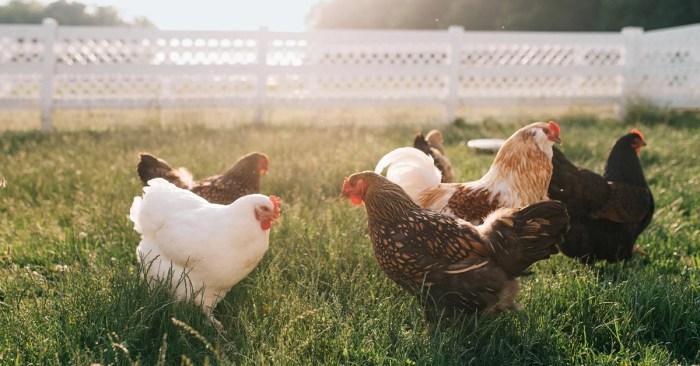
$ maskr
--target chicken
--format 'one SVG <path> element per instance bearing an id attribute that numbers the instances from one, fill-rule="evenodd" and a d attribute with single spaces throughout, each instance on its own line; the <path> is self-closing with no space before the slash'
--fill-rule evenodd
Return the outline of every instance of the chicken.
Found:
<path id="1" fill-rule="evenodd" d="M 463 220 L 422 208 L 413 201 L 400 186 L 373 172 L 368 171 L 354 174 L 344 180 L 342 195 L 356 205 L 365 204 L 369 233 L 375 256 L 380 266 L 393 281 L 420 298 L 429 320 L 434 321 L 441 310 L 498 312 L 519 307 L 515 300 L 519 290 L 518 277 L 529 274 L 528 269 L 531 265 L 554 254 L 568 228 L 569 218 L 563 203 L 551 200 L 539 202 L 521 209 L 503 208 L 491 213 L 480 226 L 475 226 Z"/>
<path id="2" fill-rule="evenodd" d="M 549 189 L 550 198 L 560 200 L 566 204 L 571 218 L 571 228 L 560 249 L 565 255 L 576 258 L 585 263 L 592 263 L 599 260 L 613 262 L 630 259 L 634 251 L 647 256 L 644 251 L 634 245 L 637 238 L 649 224 L 654 212 L 654 199 L 646 181 L 638 155 L 642 146 L 647 146 L 641 131 L 634 129 L 630 133 L 617 140 L 610 153 L 602 176 L 588 170 L 576 167 L 558 149 L 554 149 L 553 164 L 554 169 Z"/>
<path id="3" fill-rule="evenodd" d="M 223 174 L 206 178 L 195 183 L 190 172 L 184 168 L 173 169 L 165 161 L 147 153 L 139 153 L 140 159 L 137 168 L 137 172 L 144 185 L 153 178 L 163 178 L 180 188 L 188 189 L 212 203 L 225 204 L 230 204 L 238 198 L 249 194 L 260 193 L 260 177 L 268 171 L 269 159 L 265 154 L 254 152 L 241 157 L 232 168 Z"/>
<path id="4" fill-rule="evenodd" d="M 523 127 L 506 140 L 496 156 L 489 171 L 479 180 L 466 183 L 440 183 L 440 177 L 432 162 L 416 149 L 404 148 L 397 149 L 385 155 L 376 166 L 375 172 L 380 173 L 387 167 L 386 177 L 390 180 L 400 185 L 416 203 L 423 207 L 439 212 L 452 215 L 475 224 L 481 223 L 488 214 L 500 207 L 519 208 L 548 198 L 547 192 L 552 170 L 552 144 L 560 142 L 560 128 L 554 121 L 548 123 L 538 122 Z"/>
<path id="5" fill-rule="evenodd" d="M 179 300 L 193 299 L 202 306 L 203 310 L 220 329 L 220 324 L 213 316 L 213 309 L 232 287 L 248 275 L 257 265 L 268 248 L 269 230 L 274 220 L 280 217 L 279 201 L 276 197 L 257 194 L 245 195 L 229 205 L 213 204 L 187 190 L 179 188 L 161 178 L 149 180 L 142 197 L 135 197 L 130 212 L 130 218 L 134 223 L 134 229 L 142 235 L 137 250 L 137 257 L 152 284 L 157 280 L 169 281 Z"/>
<path id="6" fill-rule="evenodd" d="M 451 162 L 449 160 L 445 155 L 442 143 L 443 139 L 441 132 L 436 129 L 432 129 L 425 138 L 421 132 L 417 134 L 414 140 L 414 148 L 418 149 L 422 151 L 433 158 L 434 164 L 441 172 L 441 182 L 446 183 L 454 182 L 454 174 Z"/>
<path id="7" fill-rule="evenodd" d="M 442 154 L 444 154 L 443 141 L 443 137 L 442 133 L 438 130 L 437 129 L 433 129 L 426 135 L 425 139 L 431 147 L 437 150 Z"/>

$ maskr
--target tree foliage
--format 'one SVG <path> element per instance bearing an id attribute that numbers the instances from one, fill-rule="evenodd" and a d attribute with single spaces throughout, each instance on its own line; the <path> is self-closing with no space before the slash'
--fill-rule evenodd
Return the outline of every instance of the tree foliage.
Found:
<path id="1" fill-rule="evenodd" d="M 307 15 L 307 23 L 318 29 L 444 29 L 455 24 L 469 30 L 567 31 L 618 31 L 625 26 L 638 26 L 647 29 L 663 28 L 700 22 L 700 0 L 476 0 L 321 0 Z"/>
<path id="2" fill-rule="evenodd" d="M 153 23 L 145 17 L 138 17 L 131 22 L 125 21 L 114 7 L 108 6 L 91 6 L 78 2 L 62 0 L 58 0 L 46 5 L 33 0 L 11 0 L 6 5 L 0 6 L 0 23 L 13 24 L 40 24 L 44 18 L 51 18 L 56 19 L 59 24 L 64 25 L 95 26 L 125 26 L 154 27 Z"/>

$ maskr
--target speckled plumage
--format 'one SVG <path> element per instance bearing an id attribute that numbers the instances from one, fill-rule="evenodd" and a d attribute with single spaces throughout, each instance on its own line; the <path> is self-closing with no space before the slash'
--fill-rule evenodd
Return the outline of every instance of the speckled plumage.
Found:
<path id="1" fill-rule="evenodd" d="M 369 234 L 377 261 L 389 277 L 404 288 L 420 297 L 427 310 L 434 309 L 499 311 L 517 307 L 515 300 L 518 290 L 517 277 L 524 275 L 530 265 L 557 252 L 556 245 L 560 243 L 568 227 L 568 217 L 564 205 L 557 201 L 545 201 L 520 209 L 501 209 L 490 215 L 484 224 L 477 226 L 456 218 L 421 208 L 398 186 L 380 175 L 370 172 L 361 172 L 349 177 L 343 187 L 343 194 L 356 203 L 364 202 L 367 213 Z"/>
<path id="2" fill-rule="evenodd" d="M 454 184 L 443 184 L 423 192 L 416 201 L 423 207 L 450 214 L 475 224 L 482 223 L 487 214 L 500 207 L 523 207 L 547 198 L 547 190 L 552 172 L 552 140 L 547 138 L 552 129 L 550 124 L 539 122 L 521 128 L 505 141 L 495 158 L 489 171 L 480 179 L 474 182 Z"/>
<path id="3" fill-rule="evenodd" d="M 268 167 L 269 159 L 265 154 L 254 152 L 242 157 L 225 173 L 203 179 L 197 182 L 192 182 L 192 175 L 184 168 L 173 169 L 163 160 L 146 153 L 141 153 L 139 163 L 137 167 L 137 172 L 144 185 L 151 179 L 161 177 L 180 188 L 187 189 L 204 198 L 211 203 L 228 204 L 245 195 L 259 193 L 260 189 L 260 177 Z"/>

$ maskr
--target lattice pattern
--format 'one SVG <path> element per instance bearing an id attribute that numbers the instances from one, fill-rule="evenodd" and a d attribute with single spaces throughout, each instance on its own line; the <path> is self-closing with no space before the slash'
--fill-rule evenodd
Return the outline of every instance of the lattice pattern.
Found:
<path id="1" fill-rule="evenodd" d="M 693 97 L 697 98 L 697 103 L 700 107 L 700 66 L 695 67 L 679 69 L 670 69 L 650 71 L 642 73 L 633 84 L 633 90 L 642 96 L 652 100 L 667 100 L 677 96 L 684 98 Z"/>
<path id="2" fill-rule="evenodd" d="M 528 77 L 506 76 L 500 76 L 498 77 L 468 77 L 460 78 L 460 97 L 464 98 L 480 96 L 496 96 L 506 94 L 510 96 L 517 96 L 521 95 L 534 96 L 550 95 L 559 91 L 568 86 L 571 82 L 565 77 Z"/>
<path id="3" fill-rule="evenodd" d="M 235 98 L 254 98 L 256 90 L 256 78 L 253 76 L 225 76 L 227 75 L 213 76 L 208 75 L 206 76 L 185 76 L 168 80 L 164 87 L 166 87 L 165 96 L 170 99 L 181 99 L 194 98 L 207 100 L 208 99 Z"/>
<path id="4" fill-rule="evenodd" d="M 570 47 L 552 47 L 548 46 L 538 47 L 534 47 L 527 45 L 512 46 L 512 45 L 495 46 L 491 45 L 482 45 L 482 46 L 462 48 L 459 57 L 459 64 L 462 66 L 500 66 L 523 65 L 537 65 L 564 66 L 574 64 L 576 52 Z"/>
<path id="5" fill-rule="evenodd" d="M 696 48 L 694 49 L 685 45 L 663 45 L 665 46 L 645 47 L 639 50 L 639 66 L 667 66 L 671 67 L 687 65 L 700 62 L 700 49 Z"/>
<path id="6" fill-rule="evenodd" d="M 593 48 L 576 45 L 531 45 L 527 44 L 515 45 L 487 45 L 461 47 L 459 57 L 459 64 L 464 67 L 491 66 L 523 66 L 521 65 L 559 67 L 576 65 L 599 66 L 619 66 L 623 64 L 624 58 L 624 49 L 622 45 L 618 47 L 601 47 Z"/>
<path id="7" fill-rule="evenodd" d="M 140 75 L 117 75 L 60 75 L 55 78 L 54 93 L 55 97 L 60 100 L 86 100 L 84 101 L 112 99 L 118 100 L 141 99 L 156 99 L 160 96 L 162 88 L 161 81 L 152 76 Z"/>
<path id="8" fill-rule="evenodd" d="M 299 66 L 310 63 L 309 62 L 308 40 L 303 39 L 286 38 L 288 39 L 275 39 L 269 42 L 266 54 L 266 59 L 267 65 L 276 66 Z"/>
<path id="9" fill-rule="evenodd" d="M 117 64 L 123 64 L 142 63 L 148 55 L 143 51 L 148 50 L 147 44 L 147 40 L 133 39 L 63 39 L 55 43 L 55 50 L 56 60 L 57 64 L 76 65 Z"/>
<path id="10" fill-rule="evenodd" d="M 575 88 L 573 91 L 573 95 L 590 96 L 617 96 L 622 94 L 624 83 L 624 79 L 622 75 L 592 75 L 588 76 L 582 77 L 574 84 Z"/>
<path id="11" fill-rule="evenodd" d="M 312 79 L 307 77 L 306 78 L 298 75 L 270 75 L 268 78 L 268 86 L 266 90 L 267 97 L 274 99 L 304 99 L 312 97 L 313 90 Z"/>
<path id="12" fill-rule="evenodd" d="M 43 40 L 37 37 L 31 37 L 27 38 L 23 37 L 0 36 L 0 64 L 40 64 L 43 60 L 44 47 Z"/>
<path id="13" fill-rule="evenodd" d="M 154 38 L 86 39 L 82 38 L 65 38 L 59 39 L 55 46 L 58 63 L 69 65 L 86 65 L 113 64 L 118 65 L 133 64 L 156 65 L 251 65 L 257 62 L 257 40 L 250 38 L 224 38 L 204 37 L 182 38 Z"/>
<path id="14" fill-rule="evenodd" d="M 67 101 L 139 100 L 144 104 L 161 99 L 167 99 L 171 100 L 184 99 L 212 100 L 224 98 L 252 98 L 255 94 L 255 87 L 254 78 L 222 76 L 187 76 L 164 79 L 149 75 L 94 75 L 90 76 L 74 75 L 62 75 L 56 79 L 54 94 L 57 99 Z"/>
<path id="15" fill-rule="evenodd" d="M 457 99 L 466 105 L 480 98 L 493 102 L 501 99 L 506 103 L 523 98 L 580 98 L 622 101 L 630 93 L 653 99 L 682 96 L 700 106 L 700 26 L 642 33 L 630 32 L 589 35 L 567 34 L 430 32 L 353 32 L 349 31 L 306 33 L 241 32 L 183 32 L 69 27 L 65 28 L 29 27 L 19 29 L 0 25 L 0 100 L 38 100 L 41 82 L 39 75 L 44 71 L 44 40 L 55 31 L 54 49 L 57 72 L 54 77 L 54 97 L 58 102 L 68 101 L 76 105 L 92 106 L 111 101 L 115 107 L 122 101 L 155 101 L 192 102 L 207 106 L 212 100 L 262 105 L 267 101 L 300 101 L 312 106 L 317 101 L 362 101 L 379 105 L 396 101 L 436 103 Z"/>
<path id="16" fill-rule="evenodd" d="M 41 80 L 41 75 L 39 74 L 18 75 L 14 74 L 0 74 L 0 99 L 17 100 L 38 100 Z"/>
<path id="17" fill-rule="evenodd" d="M 476 44 L 471 44 L 460 47 L 458 58 L 460 73 L 458 88 L 458 97 L 467 103 L 472 99 L 481 97 L 498 98 L 509 97 L 513 98 L 580 97 L 617 97 L 623 89 L 622 72 L 626 54 L 624 44 L 595 46 L 587 44 L 569 43 L 556 44 L 542 43 L 514 43 L 496 44 L 492 43 Z M 616 74 L 596 74 L 599 67 L 610 67 L 620 69 Z M 574 67 L 581 68 L 575 72 L 567 73 L 558 71 Z"/>
<path id="18" fill-rule="evenodd" d="M 700 107 L 700 41 L 700 27 L 696 26 L 675 28 L 646 33 L 641 37 L 634 50 L 637 55 L 636 73 L 630 83 L 631 91 L 651 101 L 659 104 L 686 107 Z"/>
<path id="19" fill-rule="evenodd" d="M 380 100 L 395 99 L 393 100 L 424 98 L 438 99 L 444 97 L 447 85 L 444 77 L 436 76 L 398 76 L 325 76 L 310 78 L 304 78 L 297 76 L 273 76 L 268 90 L 268 97 L 275 99 L 289 99 L 302 98 L 325 99 L 337 99 L 368 98 Z"/>
<path id="20" fill-rule="evenodd" d="M 318 65 L 371 66 L 435 66 L 448 64 L 448 53 L 446 47 L 436 48 L 435 46 L 416 44 L 410 44 L 401 46 L 389 45 L 383 45 L 371 47 L 363 46 L 337 47 L 328 47 L 320 51 L 315 61 Z"/>
<path id="21" fill-rule="evenodd" d="M 616 96 L 622 91 L 622 76 L 601 76 L 596 75 L 592 76 L 493 76 L 489 77 L 473 76 L 460 77 L 459 94 L 461 98 L 470 98 L 482 96 L 495 97 L 501 96 L 524 97 L 548 97 L 601 96 Z"/>

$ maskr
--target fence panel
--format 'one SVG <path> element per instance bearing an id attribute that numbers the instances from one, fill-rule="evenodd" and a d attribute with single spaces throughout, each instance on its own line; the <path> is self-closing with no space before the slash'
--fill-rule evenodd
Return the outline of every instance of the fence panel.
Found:
<path id="1" fill-rule="evenodd" d="M 255 108 L 258 120 L 265 109 L 285 106 L 308 108 L 342 108 L 354 106 L 435 105 L 444 107 L 446 119 L 451 119 L 458 106 L 520 106 L 594 104 L 623 105 L 628 98 L 641 97 L 662 105 L 689 108 L 700 108 L 700 25 L 645 32 L 637 28 L 605 33 L 483 32 L 466 32 L 457 26 L 444 31 L 319 31 L 296 33 L 260 31 L 246 32 L 171 31 L 105 27 L 64 27 L 47 20 L 42 26 L 0 25 L 0 105 L 4 108 L 42 108 L 42 127 L 49 129 L 52 108 L 145 108 L 233 106 Z"/>

